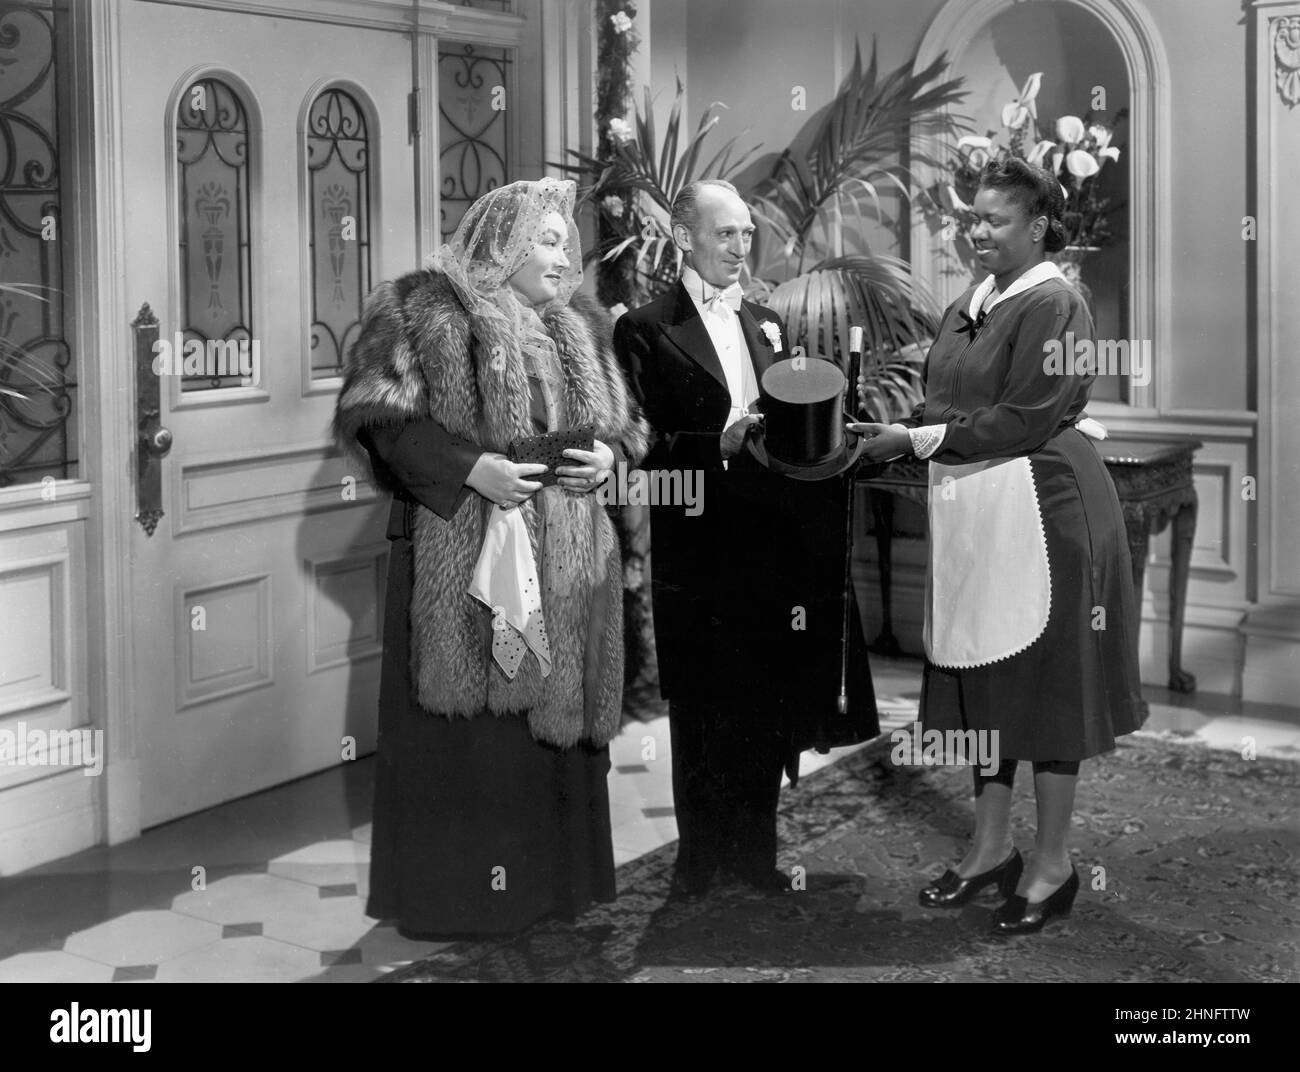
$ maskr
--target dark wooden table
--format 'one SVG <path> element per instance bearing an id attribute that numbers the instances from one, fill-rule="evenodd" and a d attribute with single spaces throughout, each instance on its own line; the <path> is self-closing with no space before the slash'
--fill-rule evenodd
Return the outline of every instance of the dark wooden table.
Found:
<path id="1" fill-rule="evenodd" d="M 1168 685 L 1171 690 L 1185 693 L 1195 691 L 1195 677 L 1181 667 L 1182 639 L 1186 597 L 1197 512 L 1197 498 L 1193 482 L 1193 457 L 1202 442 L 1188 436 L 1166 436 L 1140 439 L 1112 438 L 1095 443 L 1115 484 L 1126 525 L 1135 588 L 1140 604 L 1150 538 L 1172 523 L 1171 553 Z M 870 648 L 891 657 L 902 653 L 892 629 L 892 578 L 891 551 L 895 495 L 926 505 L 929 485 L 927 463 L 910 459 L 896 462 L 875 476 L 866 471 L 859 479 L 869 490 L 878 555 L 883 625 L 880 633 Z"/>

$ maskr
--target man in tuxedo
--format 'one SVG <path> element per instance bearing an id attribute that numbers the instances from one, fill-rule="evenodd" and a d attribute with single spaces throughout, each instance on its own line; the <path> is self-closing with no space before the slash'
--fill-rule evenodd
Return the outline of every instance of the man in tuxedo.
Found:
<path id="1" fill-rule="evenodd" d="M 678 844 L 673 896 L 691 898 L 701 895 L 719 870 L 765 891 L 789 891 L 792 881 L 776 868 L 776 812 L 783 770 L 797 779 L 798 751 L 864 740 L 880 732 L 857 608 L 852 606 L 847 716 L 835 712 L 840 682 L 846 477 L 801 482 L 765 469 L 744 445 L 762 418 L 756 411 L 763 372 L 791 354 L 783 322 L 773 311 L 742 299 L 739 281 L 755 231 L 749 211 L 733 185 L 720 180 L 703 180 L 685 187 L 672 205 L 671 228 L 685 265 L 680 281 L 664 296 L 619 318 L 613 344 L 653 433 L 643 468 L 681 473 L 694 472 L 703 495 L 690 513 L 678 502 L 651 506 L 651 579 L 661 695 L 668 700 Z"/>

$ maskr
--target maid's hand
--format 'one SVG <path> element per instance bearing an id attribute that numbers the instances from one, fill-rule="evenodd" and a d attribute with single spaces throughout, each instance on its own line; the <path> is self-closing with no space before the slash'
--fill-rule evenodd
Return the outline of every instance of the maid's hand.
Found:
<path id="1" fill-rule="evenodd" d="M 911 442 L 907 431 L 899 427 L 869 422 L 857 422 L 847 424 L 847 430 L 851 433 L 864 436 L 868 439 L 862 454 L 874 462 L 884 462 L 911 453 Z"/>
<path id="2" fill-rule="evenodd" d="M 595 440 L 592 452 L 570 447 L 564 451 L 564 456 L 575 460 L 579 464 L 567 466 L 558 466 L 555 471 L 557 475 L 559 485 L 576 493 L 587 493 L 593 491 L 610 476 L 614 462 L 613 451 L 603 442 Z"/>

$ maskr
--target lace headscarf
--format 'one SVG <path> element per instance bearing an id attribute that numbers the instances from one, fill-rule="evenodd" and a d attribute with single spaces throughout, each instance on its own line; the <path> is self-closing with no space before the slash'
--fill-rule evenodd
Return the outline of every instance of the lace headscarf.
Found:
<path id="1" fill-rule="evenodd" d="M 544 316 L 549 310 L 565 305 L 582 281 L 579 235 L 573 217 L 576 189 L 574 181 L 545 178 L 535 181 L 519 181 L 488 192 L 473 203 L 462 218 L 451 240 L 430 257 L 426 264 L 445 273 L 470 313 L 487 316 L 507 315 L 523 307 L 508 284 L 509 278 L 524 264 L 541 236 L 542 221 L 553 211 L 565 220 L 568 235 L 561 236 L 569 256 L 569 267 L 564 270 L 556 299 L 537 312 Z"/>
<path id="2" fill-rule="evenodd" d="M 444 272 L 470 315 L 500 321 L 510 337 L 518 339 L 528 373 L 540 380 L 550 431 L 561 424 L 561 374 L 556 350 L 540 319 L 548 312 L 566 304 L 583 279 L 579 234 L 573 216 L 576 188 L 573 181 L 545 178 L 535 181 L 520 181 L 492 190 L 475 201 L 462 218 L 452 238 L 427 260 L 425 265 Z M 563 217 L 567 233 L 561 236 L 570 265 L 562 271 L 556 297 L 538 310 L 521 302 L 508 280 L 525 264 L 542 235 L 543 221 L 553 212 Z"/>

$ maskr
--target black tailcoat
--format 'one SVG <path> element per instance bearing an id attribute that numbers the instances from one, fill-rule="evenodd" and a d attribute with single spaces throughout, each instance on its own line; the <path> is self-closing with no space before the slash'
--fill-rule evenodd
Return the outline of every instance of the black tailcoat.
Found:
<path id="1" fill-rule="evenodd" d="M 651 448 L 642 465 L 645 470 L 697 471 L 702 477 L 701 513 L 690 517 L 681 504 L 651 506 L 651 568 L 653 607 L 661 693 L 668 700 L 781 708 L 788 767 L 796 776 L 798 751 L 858 742 L 879 734 L 874 694 L 856 603 L 850 610 L 849 714 L 836 713 L 840 683 L 846 482 L 844 476 L 813 482 L 797 481 L 765 469 L 744 450 L 723 466 L 719 443 L 731 404 L 725 376 L 704 322 L 684 286 L 678 283 L 667 295 L 619 318 L 613 343 L 634 394 L 652 428 Z M 746 301 L 738 314 L 757 382 L 775 361 L 791 356 L 783 322 L 770 309 Z M 782 344 L 777 348 L 761 325 L 774 324 Z"/>

